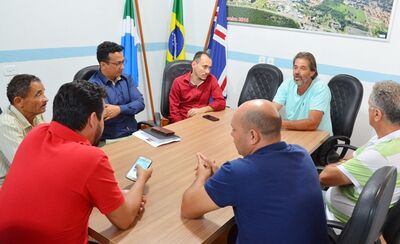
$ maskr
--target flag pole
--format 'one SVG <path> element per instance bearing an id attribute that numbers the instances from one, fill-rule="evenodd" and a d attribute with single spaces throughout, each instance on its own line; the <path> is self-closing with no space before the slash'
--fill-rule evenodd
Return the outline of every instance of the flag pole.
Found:
<path id="1" fill-rule="evenodd" d="M 205 42 L 204 46 L 203 51 L 207 51 L 208 46 L 210 39 L 209 41 L 211 34 L 211 32 L 215 17 L 216 12 L 218 5 L 218 1 L 220 0 L 215 0 L 215 3 L 211 19 L 209 26 L 208 32 Z"/>
<path id="2" fill-rule="evenodd" d="M 147 59 L 145 48 L 143 35 L 142 30 L 141 20 L 139 8 L 138 0 L 135 0 L 136 9 L 138 25 L 139 29 L 141 44 L 142 51 L 143 55 L 143 59 L 145 68 L 145 71 L 147 83 L 149 95 L 151 109 L 153 121 L 155 122 L 155 114 L 153 101 L 151 85 L 148 68 Z"/>

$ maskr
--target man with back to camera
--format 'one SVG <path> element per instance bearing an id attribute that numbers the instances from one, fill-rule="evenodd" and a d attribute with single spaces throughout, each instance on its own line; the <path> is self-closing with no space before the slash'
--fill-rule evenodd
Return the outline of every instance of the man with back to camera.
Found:
<path id="1" fill-rule="evenodd" d="M 215 77 L 210 73 L 212 64 L 211 56 L 206 52 L 200 51 L 195 54 L 192 63 L 192 71 L 176 78 L 172 85 L 169 96 L 169 111 L 170 115 L 169 120 L 172 122 L 176 122 L 200 114 L 207 112 L 225 110 L 226 102 L 222 94 L 222 91 Z"/>
<path id="2" fill-rule="evenodd" d="M 274 104 L 278 111 L 285 105 L 285 118 L 282 122 L 282 128 L 294 130 L 323 130 L 329 132 L 332 136 L 332 127 L 330 115 L 330 107 L 331 95 L 329 87 L 322 81 L 317 78 L 318 74 L 316 61 L 314 56 L 308 52 L 300 52 L 293 58 L 293 78 L 284 81 L 279 87 L 273 100 Z"/>
<path id="3" fill-rule="evenodd" d="M 310 157 L 304 149 L 296 145 L 287 144 L 281 140 L 281 117 L 271 102 L 264 100 L 251 100 L 242 104 L 234 114 L 231 123 L 232 130 L 231 135 L 239 154 L 244 157 L 224 163 L 219 170 L 214 161 L 208 159 L 201 153 L 196 154 L 198 158 L 195 181 L 183 194 L 181 209 L 182 216 L 186 218 L 198 218 L 209 212 L 222 207 L 232 206 L 233 208 L 238 229 L 237 243 L 289 243 L 320 244 L 327 243 L 327 228 L 321 191 L 316 170 Z"/>
<path id="4" fill-rule="evenodd" d="M 106 41 L 97 46 L 97 59 L 101 68 L 97 72 L 93 74 L 89 81 L 102 87 L 106 90 L 107 94 L 105 101 L 105 128 L 101 140 L 122 138 L 129 136 L 134 132 L 137 131 L 137 122 L 134 115 L 142 111 L 143 111 L 145 106 L 143 96 L 136 87 L 135 87 L 131 78 L 122 74 L 124 67 L 123 47 L 118 44 L 113 42 Z"/>
<path id="5" fill-rule="evenodd" d="M 335 164 L 331 164 L 327 165 L 320 175 L 320 181 L 322 185 L 329 186 L 333 186 L 328 189 L 326 196 L 327 205 L 334 218 L 342 222 L 347 222 L 353 211 L 354 207 L 363 188 L 368 180 L 377 169 L 386 166 L 396 166 L 398 173 L 400 169 L 400 84 L 392 81 L 385 81 L 374 84 L 369 100 L 369 123 L 376 133 L 366 144 L 355 151 L 352 158 Z M 391 202 L 393 204 L 398 201 L 400 194 L 400 176 L 398 175 L 396 187 Z"/>
<path id="6" fill-rule="evenodd" d="M 46 105 L 48 100 L 44 93 L 45 89 L 40 79 L 34 75 L 24 74 L 20 74 L 13 77 L 7 86 L 7 96 L 10 104 L 4 112 L 0 116 L 0 154 L 1 158 L 0 165 L 0 186 L 1 186 L 6 176 L 18 147 L 23 139 L 33 127 L 44 121 L 42 114 L 46 111 Z"/>
<path id="7" fill-rule="evenodd" d="M 101 149 L 94 146 L 99 142 L 104 126 L 104 103 L 105 91 L 100 87 L 85 81 L 75 81 L 61 86 L 54 99 L 53 108 L 53 121 L 49 124 L 43 124 L 36 127 L 26 136 L 16 154 L 8 175 L 0 192 L 0 243 L 87 243 L 88 237 L 88 220 L 94 206 L 98 208 L 117 228 L 126 229 L 131 225 L 143 211 L 145 200 L 143 193 L 145 184 L 152 174 L 152 169 L 144 170 L 138 166 L 138 179 L 129 191 L 123 195 L 115 179 L 114 174 L 107 157 Z"/>

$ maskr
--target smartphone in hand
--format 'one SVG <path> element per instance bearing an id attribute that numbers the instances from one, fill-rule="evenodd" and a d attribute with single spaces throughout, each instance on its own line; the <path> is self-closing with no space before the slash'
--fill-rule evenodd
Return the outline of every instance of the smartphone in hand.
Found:
<path id="1" fill-rule="evenodd" d="M 140 155 L 129 171 L 126 176 L 129 179 L 133 181 L 136 181 L 137 179 L 137 174 L 136 165 L 138 165 L 142 167 L 142 168 L 146 170 L 151 166 L 152 160 L 149 159 L 145 157 L 141 156 Z"/>

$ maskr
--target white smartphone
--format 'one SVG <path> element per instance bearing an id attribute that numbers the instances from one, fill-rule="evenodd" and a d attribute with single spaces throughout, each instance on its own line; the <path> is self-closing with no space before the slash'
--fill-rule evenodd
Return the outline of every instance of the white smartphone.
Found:
<path id="1" fill-rule="evenodd" d="M 152 162 L 153 161 L 145 157 L 141 156 L 140 155 L 129 171 L 126 176 L 129 179 L 133 181 L 136 181 L 137 179 L 137 175 L 136 166 L 137 164 L 141 166 L 143 169 L 147 170 L 150 166 Z"/>

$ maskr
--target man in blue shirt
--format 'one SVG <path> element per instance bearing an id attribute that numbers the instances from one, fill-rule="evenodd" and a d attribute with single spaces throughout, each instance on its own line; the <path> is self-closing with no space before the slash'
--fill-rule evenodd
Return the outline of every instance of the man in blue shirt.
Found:
<path id="1" fill-rule="evenodd" d="M 317 78 L 318 75 L 316 61 L 313 55 L 308 52 L 300 52 L 295 57 L 293 61 L 293 78 L 284 81 L 280 86 L 273 100 L 275 106 L 279 111 L 285 105 L 285 118 L 282 123 L 282 127 L 286 129 L 299 130 L 323 130 L 329 132 L 332 136 L 332 128 L 330 114 L 330 107 L 331 95 L 329 87 L 322 81 Z"/>
<path id="2" fill-rule="evenodd" d="M 143 96 L 134 85 L 131 78 L 122 74 L 124 64 L 123 47 L 116 43 L 106 41 L 97 46 L 97 59 L 101 68 L 88 80 L 102 87 L 106 90 L 107 96 L 105 100 L 105 127 L 101 139 L 114 139 L 128 136 L 137 130 L 137 122 L 134 116 L 145 108 Z"/>
<path id="3" fill-rule="evenodd" d="M 317 172 L 308 153 L 301 146 L 287 144 L 280 139 L 281 117 L 272 103 L 266 100 L 252 100 L 242 104 L 234 114 L 231 123 L 232 129 L 231 134 L 238 153 L 244 157 L 224 163 L 219 170 L 214 161 L 208 159 L 199 152 L 197 156 L 196 180 L 183 194 L 181 209 L 182 216 L 186 218 L 198 218 L 206 213 L 222 207 L 232 206 L 235 214 L 235 219 L 238 229 L 237 243 L 276 243 L 319 244 L 327 243 L 327 228 L 322 197 Z"/>

